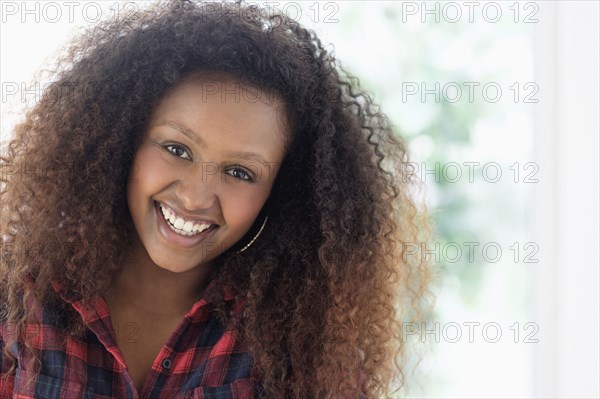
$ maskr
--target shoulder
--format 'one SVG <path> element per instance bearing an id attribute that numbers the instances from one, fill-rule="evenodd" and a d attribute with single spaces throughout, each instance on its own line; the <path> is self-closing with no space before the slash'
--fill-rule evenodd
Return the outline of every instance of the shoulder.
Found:
<path id="1" fill-rule="evenodd" d="M 22 342 L 24 339 L 29 340 L 33 339 L 34 341 L 43 338 L 52 342 L 59 337 L 63 337 L 68 327 L 69 316 L 65 307 L 52 301 L 39 305 L 30 305 L 30 309 L 33 308 L 33 313 L 34 319 L 27 321 L 19 322 L 9 321 L 8 312 L 0 312 L 0 338 L 4 341 L 15 341 Z"/>

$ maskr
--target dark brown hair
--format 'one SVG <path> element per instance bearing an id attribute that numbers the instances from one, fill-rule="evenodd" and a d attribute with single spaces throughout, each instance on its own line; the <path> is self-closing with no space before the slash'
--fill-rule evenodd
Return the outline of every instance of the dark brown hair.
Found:
<path id="1" fill-rule="evenodd" d="M 408 159 L 406 146 L 377 107 L 315 35 L 290 18 L 242 3 L 203 3 L 177 0 L 159 2 L 145 10 L 101 23 L 71 43 L 68 54 L 59 62 L 53 83 L 17 127 L 1 159 L 5 172 L 0 183 L 2 253 L 0 290 L 3 321 L 22 330 L 26 323 L 36 323 L 30 302 L 49 303 L 56 299 L 49 281 L 56 280 L 86 301 L 107 289 L 133 236 L 126 199 L 126 186 L 137 143 L 152 110 L 168 89 L 195 71 L 220 70 L 267 91 L 274 90 L 286 103 L 292 138 L 269 200 L 269 223 L 255 243 L 246 252 L 227 251 L 219 256 L 215 273 L 218 284 L 236 287 L 247 303 L 241 333 L 253 356 L 262 387 L 274 398 L 356 398 L 361 391 L 367 398 L 388 397 L 393 384 L 403 384 L 405 372 L 405 345 L 400 336 L 402 322 L 417 318 L 430 290 L 431 266 L 420 257 L 407 256 L 405 244 L 426 241 L 430 230 L 425 211 L 414 199 L 420 184 L 402 166 Z M 82 321 L 71 314 L 68 331 L 73 335 L 83 331 Z M 224 304 L 216 303 L 222 318 L 226 316 Z M 34 174 L 16 173 L 34 168 Z"/>

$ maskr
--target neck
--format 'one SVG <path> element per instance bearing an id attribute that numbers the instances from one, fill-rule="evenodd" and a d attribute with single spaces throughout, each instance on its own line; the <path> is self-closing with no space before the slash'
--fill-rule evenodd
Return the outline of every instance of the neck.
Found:
<path id="1" fill-rule="evenodd" d="M 201 267 L 180 273 L 174 273 L 157 266 L 148 255 L 141 244 L 137 250 L 131 251 L 114 279 L 110 290 L 107 296 L 109 301 L 144 314 L 157 316 L 178 315 L 182 316 L 189 311 L 194 303 L 199 300 L 209 281 L 211 267 Z"/>

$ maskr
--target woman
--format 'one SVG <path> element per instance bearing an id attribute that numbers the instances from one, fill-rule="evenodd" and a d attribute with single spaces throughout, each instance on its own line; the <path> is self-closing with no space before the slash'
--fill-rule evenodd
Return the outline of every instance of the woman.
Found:
<path id="1" fill-rule="evenodd" d="M 407 256 L 403 243 L 416 243 L 428 234 L 427 222 L 411 195 L 416 182 L 401 165 L 409 159 L 404 144 L 366 94 L 359 90 L 314 34 L 289 18 L 241 3 L 198 3 L 178 0 L 156 3 L 146 10 L 103 23 L 74 42 L 52 86 L 16 129 L 2 162 L 17 171 L 36 164 L 37 175 L 2 176 L 2 237 L 0 342 L 2 373 L 0 397 L 231 398 L 371 398 L 392 396 L 394 384 L 403 384 L 405 349 L 399 323 L 418 316 L 430 279 L 429 263 Z"/>

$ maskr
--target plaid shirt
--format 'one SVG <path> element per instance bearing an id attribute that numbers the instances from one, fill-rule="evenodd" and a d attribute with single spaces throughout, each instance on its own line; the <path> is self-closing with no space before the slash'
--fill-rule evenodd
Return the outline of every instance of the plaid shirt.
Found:
<path id="1" fill-rule="evenodd" d="M 25 384 L 29 372 L 22 368 L 23 361 L 15 347 L 10 352 L 18 358 L 17 370 L 6 380 L 0 380 L 0 399 L 17 398 L 21 399 L 32 398 L 72 399 L 95 398 L 223 399 L 249 399 L 257 396 L 259 385 L 251 374 L 252 356 L 240 348 L 240 343 L 232 320 L 225 326 L 221 325 L 205 296 L 196 302 L 158 354 L 146 379 L 141 392 L 137 392 L 128 371 L 122 354 L 117 345 L 106 302 L 100 296 L 95 299 L 91 308 L 86 308 L 79 302 L 55 287 L 62 299 L 71 304 L 81 316 L 87 328 L 85 338 L 81 340 L 69 338 L 65 344 L 58 344 L 64 334 L 61 330 L 60 319 L 45 307 L 42 312 L 44 321 L 38 330 L 41 334 L 33 334 L 35 346 L 41 350 L 42 358 L 41 370 L 29 389 Z M 0 321 L 0 362 L 2 374 L 8 369 L 8 361 L 1 352 L 4 347 L 4 337 L 11 331 L 4 322 Z M 224 289 L 224 299 L 231 302 L 235 317 L 239 320 L 243 309 L 243 303 L 234 301 L 235 295 L 230 290 Z M 215 288 L 212 282 L 207 289 Z"/>

